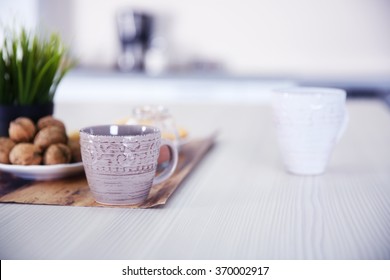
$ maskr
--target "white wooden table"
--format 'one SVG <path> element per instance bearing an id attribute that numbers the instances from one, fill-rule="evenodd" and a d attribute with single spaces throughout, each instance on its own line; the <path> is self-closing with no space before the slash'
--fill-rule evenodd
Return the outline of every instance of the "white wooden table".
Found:
<path id="1" fill-rule="evenodd" d="M 188 129 L 191 137 L 207 135 L 218 128 L 219 134 L 216 145 L 173 195 L 164 207 L 144 210 L 130 209 L 0 204 L 0 259 L 390 259 L 390 111 L 382 102 L 369 100 L 354 100 L 347 102 L 350 113 L 350 123 L 345 135 L 335 150 L 326 174 L 314 177 L 306 177 L 290 175 L 284 171 L 278 153 L 269 105 L 258 103 L 196 103 L 170 104 L 169 108 L 180 124 Z M 86 125 L 106 123 L 128 115 L 134 102 L 100 102 L 87 104 L 80 102 L 63 101 L 56 107 L 56 115 L 65 121 L 69 129 L 76 129 Z"/>

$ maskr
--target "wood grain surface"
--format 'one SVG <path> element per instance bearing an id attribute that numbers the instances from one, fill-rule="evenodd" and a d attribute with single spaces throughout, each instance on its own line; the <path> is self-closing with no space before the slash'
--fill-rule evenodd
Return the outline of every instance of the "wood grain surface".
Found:
<path id="1" fill-rule="evenodd" d="M 0 259 L 7 259 L 171 259 L 221 260 L 230 259 L 390 259 L 390 110 L 385 104 L 374 100 L 348 100 L 350 122 L 341 140 L 335 148 L 325 174 L 318 176 L 294 176 L 284 171 L 277 145 L 271 108 L 265 104 L 229 104 L 209 103 L 169 105 L 169 109 L 179 122 L 187 128 L 191 137 L 203 137 L 218 128 L 219 133 L 217 143 L 175 191 L 164 206 L 151 209 L 140 209 L 60 206 L 0 203 Z M 86 104 L 74 102 L 56 107 L 56 114 L 65 121 L 68 127 L 98 124 L 117 119 L 129 112 L 130 103 Z"/>
<path id="2" fill-rule="evenodd" d="M 173 192 L 178 188 L 180 184 L 213 145 L 215 138 L 215 134 L 203 139 L 193 140 L 183 145 L 180 150 L 179 161 L 175 172 L 169 179 L 162 183 L 153 186 L 146 201 L 139 204 L 131 205 L 123 205 L 117 206 L 100 204 L 95 201 L 90 191 L 85 175 L 76 176 L 64 179 L 51 181 L 28 181 L 15 178 L 2 174 L 3 180 L 0 181 L 0 202 L 5 203 L 16 203 L 33 204 L 54 205 L 104 207 L 135 208 L 149 208 L 165 204 Z"/>

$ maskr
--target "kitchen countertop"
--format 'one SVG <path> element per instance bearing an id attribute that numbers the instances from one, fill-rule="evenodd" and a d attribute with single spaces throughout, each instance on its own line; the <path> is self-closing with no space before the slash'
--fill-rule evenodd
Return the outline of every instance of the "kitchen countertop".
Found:
<path id="1" fill-rule="evenodd" d="M 34 205 L 0 204 L 0 259 L 390 259 L 390 112 L 384 103 L 375 99 L 359 99 L 349 100 L 347 105 L 350 113 L 350 122 L 344 136 L 335 149 L 326 173 L 321 176 L 297 176 L 288 174 L 283 169 L 276 144 L 271 112 L 267 103 L 257 99 L 246 102 L 223 102 L 201 98 L 194 102 L 165 100 L 167 105 L 179 124 L 187 128 L 191 137 L 205 136 L 218 129 L 219 135 L 215 146 L 173 195 L 165 206 L 154 209 L 129 209 Z M 145 102 L 142 98 L 87 102 L 83 100 L 73 100 L 60 97 L 56 105 L 55 115 L 64 120 L 69 129 L 77 129 L 83 126 L 110 122 L 129 114 L 132 106 Z"/>

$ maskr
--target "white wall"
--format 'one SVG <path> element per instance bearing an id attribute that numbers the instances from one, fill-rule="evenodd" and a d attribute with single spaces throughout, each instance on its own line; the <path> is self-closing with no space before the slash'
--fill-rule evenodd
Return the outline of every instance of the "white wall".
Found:
<path id="1" fill-rule="evenodd" d="M 0 0 L 0 26 L 8 26 L 16 24 L 22 25 L 29 29 L 35 28 L 37 24 L 38 12 L 38 0 Z"/>
<path id="2" fill-rule="evenodd" d="M 210 0 L 88 0 L 39 0 L 42 17 L 40 21 L 51 28 L 58 29 L 64 33 L 64 37 L 70 42 L 81 63 L 88 66 L 112 67 L 115 63 L 118 52 L 118 44 L 115 21 L 115 14 L 120 7 L 134 7 L 148 10 L 156 14 L 164 15 L 169 18 L 170 46 L 176 58 L 196 55 L 222 61 L 229 71 L 240 74 L 261 74 L 269 75 L 278 74 L 314 76 L 357 76 L 390 75 L 390 1 L 386 0 Z"/>

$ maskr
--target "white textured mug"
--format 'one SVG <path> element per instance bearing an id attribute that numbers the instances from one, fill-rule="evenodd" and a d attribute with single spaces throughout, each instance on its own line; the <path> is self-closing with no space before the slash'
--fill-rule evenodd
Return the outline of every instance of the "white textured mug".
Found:
<path id="1" fill-rule="evenodd" d="M 345 106 L 346 98 L 346 93 L 343 89 L 326 88 L 304 87 L 295 87 L 275 91 L 273 95 L 273 109 L 279 146 L 285 167 L 291 173 L 302 175 L 316 175 L 324 173 L 332 151 L 335 145 L 343 134 L 348 122 L 348 113 Z"/>
<path id="2" fill-rule="evenodd" d="M 103 204 L 120 205 L 128 205 L 141 203 L 146 200 L 152 186 L 162 182 L 169 178 L 173 173 L 177 165 L 178 159 L 178 154 L 176 145 L 167 140 L 161 139 L 161 134 L 159 128 L 141 125 L 102 125 L 98 126 L 87 127 L 80 130 L 80 139 L 82 158 L 89 187 L 96 201 Z M 160 149 L 162 145 L 167 145 L 171 153 L 171 159 L 169 164 L 160 174 L 156 176 L 157 161 Z"/>

